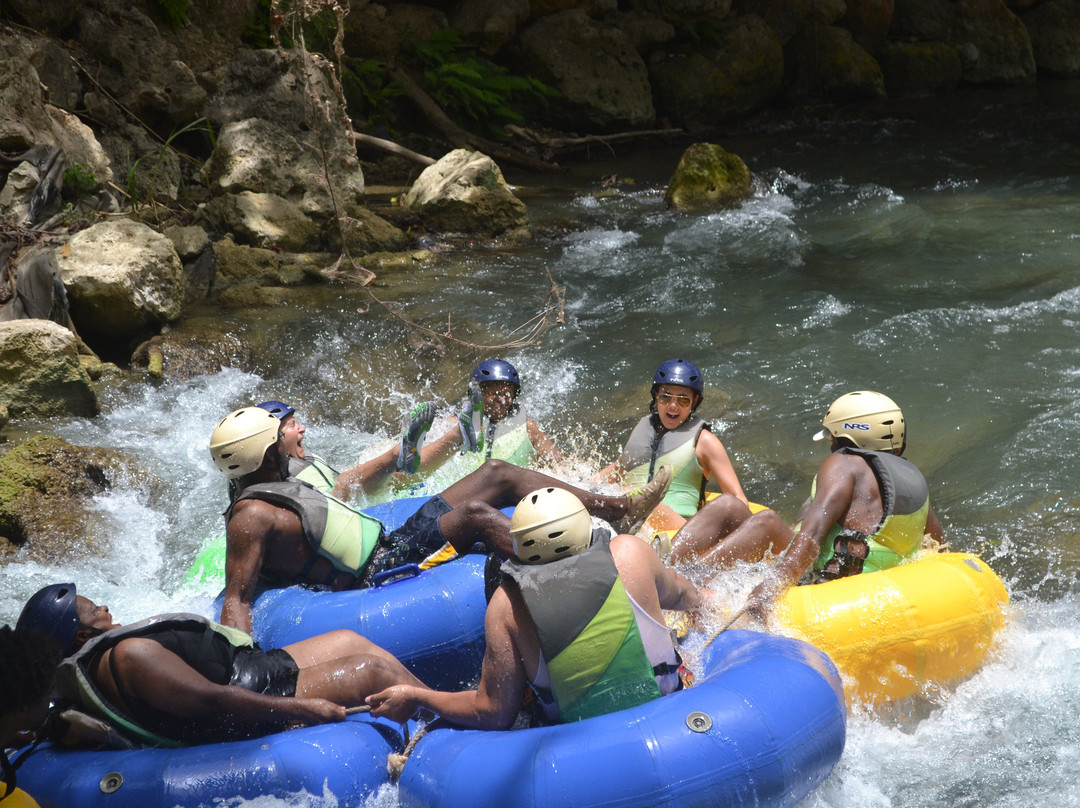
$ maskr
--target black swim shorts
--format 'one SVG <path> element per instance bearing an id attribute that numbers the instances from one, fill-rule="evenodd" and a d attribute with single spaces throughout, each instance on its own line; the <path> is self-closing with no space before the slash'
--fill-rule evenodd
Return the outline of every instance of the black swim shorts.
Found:
<path id="1" fill-rule="evenodd" d="M 275 649 L 265 652 L 256 649 L 240 648 L 234 659 L 229 684 L 270 696 L 295 697 L 299 668 L 292 657 L 283 649 Z"/>
<path id="2" fill-rule="evenodd" d="M 437 495 L 427 501 L 399 528 L 381 538 L 379 545 L 373 553 L 361 576 L 361 586 L 370 586 L 373 576 L 383 571 L 404 565 L 421 562 L 447 544 L 439 522 L 440 517 L 453 509 L 441 495 Z"/>

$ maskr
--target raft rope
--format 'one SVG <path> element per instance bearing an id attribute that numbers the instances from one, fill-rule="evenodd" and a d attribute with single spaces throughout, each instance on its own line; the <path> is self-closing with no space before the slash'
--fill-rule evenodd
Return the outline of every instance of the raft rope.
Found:
<path id="1" fill-rule="evenodd" d="M 408 742 L 402 754 L 392 753 L 388 755 L 387 770 L 391 782 L 397 782 L 401 775 L 408 759 L 419 740 L 430 730 L 449 723 L 441 718 L 437 718 L 417 731 Z"/>
<path id="2" fill-rule="evenodd" d="M 746 606 L 744 606 L 734 614 L 735 615 L 722 626 L 707 640 L 702 649 L 706 648 L 714 642 L 720 635 L 733 626 L 733 624 L 741 618 L 746 613 Z"/>

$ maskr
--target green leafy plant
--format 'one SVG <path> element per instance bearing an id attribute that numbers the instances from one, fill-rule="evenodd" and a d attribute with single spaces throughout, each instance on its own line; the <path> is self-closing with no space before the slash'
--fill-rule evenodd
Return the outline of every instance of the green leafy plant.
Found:
<path id="1" fill-rule="evenodd" d="M 63 188 L 68 192 L 74 195 L 77 200 L 98 185 L 98 181 L 89 165 L 82 163 L 75 163 L 68 167 L 63 173 Z"/>
<path id="2" fill-rule="evenodd" d="M 149 5 L 152 12 L 163 19 L 175 31 L 187 21 L 188 0 L 150 0 Z"/>
<path id="3" fill-rule="evenodd" d="M 428 40 L 413 40 L 412 46 L 413 55 L 422 68 L 425 90 L 453 117 L 466 117 L 494 132 L 499 132 L 504 122 L 522 122 L 521 103 L 544 102 L 559 95 L 556 91 L 535 78 L 512 74 L 505 68 L 478 57 L 462 42 L 460 32 L 447 27 L 436 32 Z"/>
<path id="4" fill-rule="evenodd" d="M 161 148 L 140 156 L 130 167 L 127 178 L 127 190 L 133 210 L 138 210 L 141 202 L 137 185 L 137 178 L 142 162 L 150 157 L 153 161 L 149 168 L 150 185 L 145 195 L 149 200 L 153 199 L 155 187 L 162 177 L 163 169 L 172 154 L 176 153 L 173 144 L 176 139 L 186 134 L 197 132 L 205 133 L 209 138 L 212 151 L 216 146 L 216 138 L 212 127 L 207 118 L 201 117 L 175 131 L 166 139 Z"/>

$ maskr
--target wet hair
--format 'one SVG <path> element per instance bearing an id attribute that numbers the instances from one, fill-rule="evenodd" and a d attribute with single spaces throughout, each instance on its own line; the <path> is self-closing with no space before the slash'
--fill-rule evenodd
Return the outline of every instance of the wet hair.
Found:
<path id="1" fill-rule="evenodd" d="M 3 696 L 0 714 L 9 715 L 26 709 L 39 702 L 51 692 L 57 668 L 63 658 L 59 644 L 55 639 L 47 635 L 25 629 L 14 629 L 6 625 L 0 628 L 0 692 Z"/>

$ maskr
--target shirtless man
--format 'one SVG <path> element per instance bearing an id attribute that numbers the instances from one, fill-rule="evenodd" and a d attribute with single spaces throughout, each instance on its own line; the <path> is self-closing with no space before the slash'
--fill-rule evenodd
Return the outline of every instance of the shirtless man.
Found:
<path id="1" fill-rule="evenodd" d="M 500 511 L 536 488 L 552 486 L 573 491 L 593 515 L 627 528 L 639 526 L 662 498 L 670 481 L 670 471 L 661 470 L 650 484 L 624 495 L 601 495 L 574 488 L 551 477 L 493 459 L 424 504 L 405 524 L 388 535 L 380 522 L 348 504 L 288 476 L 289 457 L 280 434 L 280 421 L 268 411 L 252 406 L 231 413 L 220 422 L 211 437 L 210 452 L 217 466 L 233 484 L 234 497 L 226 516 L 226 580 L 221 622 L 251 632 L 250 610 L 260 579 L 273 585 L 312 583 L 337 590 L 370 586 L 374 574 L 408 563 L 417 563 L 449 542 L 458 553 L 467 553 L 477 541 L 505 559 L 514 551 L 509 536 L 509 518 Z"/>

